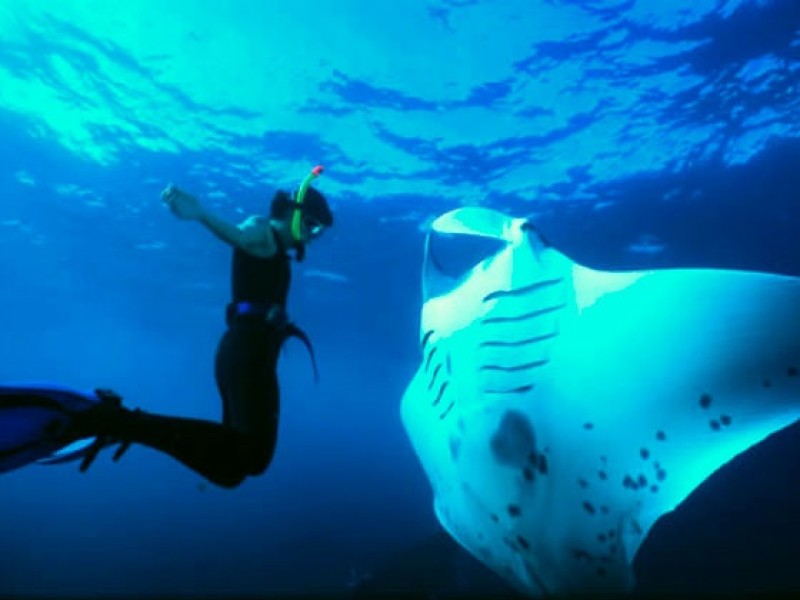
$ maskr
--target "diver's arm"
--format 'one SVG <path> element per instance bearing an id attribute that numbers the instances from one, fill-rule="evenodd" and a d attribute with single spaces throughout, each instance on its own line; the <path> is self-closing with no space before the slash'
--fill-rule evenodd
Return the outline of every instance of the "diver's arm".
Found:
<path id="1" fill-rule="evenodd" d="M 277 246 L 267 219 L 260 217 L 251 217 L 237 226 L 225 220 L 206 209 L 198 198 L 181 190 L 170 183 L 161 194 L 164 202 L 179 219 L 199 222 L 220 240 L 254 255 L 267 258 L 275 254 L 277 250 Z"/>
<path id="2" fill-rule="evenodd" d="M 216 237 L 222 241 L 232 246 L 241 247 L 242 241 L 242 232 L 239 227 L 202 208 L 197 220 Z"/>

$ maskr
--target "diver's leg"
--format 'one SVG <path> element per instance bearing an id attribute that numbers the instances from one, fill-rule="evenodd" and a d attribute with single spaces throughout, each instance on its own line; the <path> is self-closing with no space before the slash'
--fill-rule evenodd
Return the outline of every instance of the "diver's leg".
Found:
<path id="1" fill-rule="evenodd" d="M 242 328 L 227 331 L 220 341 L 215 358 L 215 375 L 223 407 L 223 421 L 226 426 L 236 430 L 250 433 L 257 440 L 249 475 L 262 474 L 272 461 L 277 441 L 279 410 L 279 393 L 276 369 L 280 340 L 278 334 L 264 328 Z"/>
<path id="2" fill-rule="evenodd" d="M 68 434 L 71 439 L 94 436 L 104 436 L 127 443 L 140 443 L 168 454 L 214 483 L 223 487 L 236 487 L 247 476 L 263 473 L 272 460 L 276 443 L 278 412 L 278 387 L 275 373 L 280 342 L 279 334 L 264 328 L 240 327 L 226 331 L 219 343 L 215 361 L 215 372 L 223 403 L 223 423 L 154 414 L 125 408 L 116 403 L 107 401 L 75 415 Z"/>
<path id="3" fill-rule="evenodd" d="M 155 415 L 123 408 L 119 396 L 103 389 L 92 395 L 53 386 L 2 386 L 0 392 L 0 472 L 10 471 L 47 457 L 78 439 L 97 437 L 85 454 L 81 469 L 87 468 L 102 447 L 115 443 L 121 443 L 117 456 L 132 442 L 144 444 L 167 453 L 216 483 L 228 487 L 235 486 L 253 469 L 252 458 L 257 440 L 253 435 L 235 431 L 221 424 L 193 419 L 185 419 Z"/>
<path id="4" fill-rule="evenodd" d="M 124 408 L 118 403 L 105 401 L 96 407 L 77 414 L 68 434 L 72 439 L 93 436 L 105 436 L 126 443 L 139 443 L 166 453 L 218 485 L 225 487 L 236 487 L 246 476 L 262 473 L 271 461 L 274 450 L 277 425 L 275 411 L 270 409 L 263 390 L 269 385 L 271 371 L 265 368 L 266 349 L 263 334 L 258 336 L 244 327 L 238 332 L 227 331 L 219 342 L 215 362 L 215 373 L 223 402 L 223 424 L 205 420 L 168 416 Z M 277 399 L 277 389 L 267 397 Z"/>
<path id="5" fill-rule="evenodd" d="M 121 407 L 104 405 L 81 412 L 74 417 L 70 432 L 71 437 L 105 436 L 125 442 L 138 443 L 162 451 L 221 487 L 237 487 L 254 467 L 253 457 L 259 445 L 256 436 L 221 424 L 203 420 L 159 415 Z"/>

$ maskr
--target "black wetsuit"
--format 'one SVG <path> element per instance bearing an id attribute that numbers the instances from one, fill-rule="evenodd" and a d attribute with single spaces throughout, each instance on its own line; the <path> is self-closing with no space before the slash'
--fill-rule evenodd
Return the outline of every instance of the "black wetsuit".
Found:
<path id="1" fill-rule="evenodd" d="M 262 457 L 267 464 L 272 456 L 277 436 L 279 409 L 279 389 L 276 372 L 279 352 L 286 333 L 280 322 L 284 315 L 290 280 L 290 262 L 284 248 L 280 247 L 279 252 L 269 259 L 258 258 L 236 248 L 233 253 L 232 270 L 232 302 L 227 306 L 226 317 L 227 329 L 218 345 L 215 362 L 215 377 L 223 405 L 223 424 L 256 435 L 263 440 L 267 455 Z M 267 319 L 271 308 L 275 309 L 278 322 Z"/>
<path id="2" fill-rule="evenodd" d="M 272 460 L 277 438 L 279 409 L 279 392 L 276 369 L 280 348 L 286 337 L 286 329 L 281 321 L 267 320 L 270 307 L 277 306 L 277 314 L 283 317 L 290 280 L 290 260 L 285 248 L 279 246 L 276 256 L 266 259 L 256 257 L 236 248 L 233 253 L 232 274 L 232 300 L 226 311 L 227 328 L 218 345 L 215 362 L 215 375 L 223 407 L 223 423 L 194 419 L 159 415 L 105 404 L 76 417 L 77 431 L 72 435 L 102 435 L 114 440 L 143 444 L 170 455 L 216 484 L 225 487 L 236 487 L 246 477 L 264 472 Z"/>

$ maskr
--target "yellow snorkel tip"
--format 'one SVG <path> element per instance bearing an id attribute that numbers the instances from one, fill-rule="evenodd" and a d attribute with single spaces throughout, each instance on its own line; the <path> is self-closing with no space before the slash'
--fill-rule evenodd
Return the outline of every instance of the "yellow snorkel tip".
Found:
<path id="1" fill-rule="evenodd" d="M 301 208 L 303 203 L 306 192 L 312 181 L 324 171 L 323 165 L 317 165 L 305 176 L 296 194 L 295 201 L 295 208 L 293 214 L 291 228 L 293 238 L 298 242 L 302 242 L 302 212 Z"/>

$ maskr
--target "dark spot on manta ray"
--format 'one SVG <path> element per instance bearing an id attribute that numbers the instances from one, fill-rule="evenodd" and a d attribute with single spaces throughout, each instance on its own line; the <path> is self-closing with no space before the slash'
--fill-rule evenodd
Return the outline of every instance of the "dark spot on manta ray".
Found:
<path id="1" fill-rule="evenodd" d="M 712 419 L 709 424 L 711 428 L 712 429 L 716 431 L 720 430 L 721 427 L 719 421 L 715 420 Z"/>
<path id="2" fill-rule="evenodd" d="M 460 452 L 461 441 L 455 437 L 451 437 L 449 441 L 449 447 L 452 459 L 455 461 L 457 460 Z"/>
<path id="3" fill-rule="evenodd" d="M 491 450 L 494 457 L 499 463 L 509 466 L 522 466 L 535 448 L 535 435 L 531 423 L 523 413 L 515 410 L 508 410 L 503 416 L 490 442 Z"/>
<path id="4" fill-rule="evenodd" d="M 500 522 L 499 521 L 499 518 L 497 514 L 492 513 L 491 516 L 492 521 L 496 523 Z"/>
<path id="5" fill-rule="evenodd" d="M 579 478 L 578 481 L 578 483 L 580 487 L 585 489 L 588 485 L 588 483 L 585 479 L 581 478 Z"/>
<path id="6" fill-rule="evenodd" d="M 666 434 L 662 431 L 660 430 L 656 432 L 656 439 L 660 441 L 665 441 L 666 439 Z"/>
<path id="7" fill-rule="evenodd" d="M 627 475 L 626 475 L 623 480 L 622 484 L 625 488 L 634 490 L 638 488 L 637 487 L 636 483 L 631 476 Z"/>
<path id="8" fill-rule="evenodd" d="M 656 493 L 659 491 L 659 487 L 656 485 L 651 485 L 650 488 L 651 492 Z"/>
<path id="9" fill-rule="evenodd" d="M 608 535 L 609 539 L 614 539 L 616 535 L 616 531 L 613 529 L 612 529 L 608 531 Z M 615 548 L 615 546 L 612 546 L 612 548 Z"/>
<path id="10" fill-rule="evenodd" d="M 583 425 L 584 429 L 588 430 L 592 430 L 594 427 L 593 423 L 589 422 L 588 422 Z"/>
<path id="11" fill-rule="evenodd" d="M 530 549 L 530 543 L 521 535 L 517 537 L 517 540 L 519 544 L 522 548 L 526 550 Z"/>
<path id="12" fill-rule="evenodd" d="M 590 502 L 586 501 L 583 502 L 583 507 L 586 512 L 592 515 L 596 514 L 596 510 L 594 507 Z"/>
<path id="13" fill-rule="evenodd" d="M 662 482 L 666 479 L 667 473 L 664 469 L 658 469 L 656 475 L 658 481 Z"/>
<path id="14" fill-rule="evenodd" d="M 604 543 L 607 541 L 607 536 L 603 533 L 599 533 L 601 534 L 598 534 L 597 538 L 599 542 Z"/>
<path id="15" fill-rule="evenodd" d="M 526 481 L 530 482 L 533 481 L 534 477 L 533 471 L 528 467 L 523 468 L 523 475 Z"/>
<path id="16" fill-rule="evenodd" d="M 598 477 L 602 480 L 607 480 L 607 476 L 608 477 L 606 472 L 602 470 L 599 470 L 598 473 Z"/>
<path id="17" fill-rule="evenodd" d="M 507 508 L 509 515 L 513 517 L 519 517 L 521 514 L 521 510 L 519 506 L 513 504 L 509 504 Z"/>
<path id="18" fill-rule="evenodd" d="M 791 377 L 797 376 L 798 375 L 798 371 L 797 367 L 793 366 L 789 366 L 787 370 L 787 375 Z"/>
<path id="19" fill-rule="evenodd" d="M 548 465 L 547 458 L 544 454 L 540 454 L 538 462 L 538 470 L 540 474 L 545 475 L 548 473 Z"/>
<path id="20" fill-rule="evenodd" d="M 728 426 L 730 425 L 732 420 L 730 416 L 724 414 L 720 416 L 720 421 L 723 426 Z"/>
<path id="21" fill-rule="evenodd" d="M 646 448 L 641 448 L 640 451 L 640 455 L 642 459 L 646 460 L 649 458 L 650 454 L 649 450 Z"/>
<path id="22" fill-rule="evenodd" d="M 707 393 L 703 393 L 705 394 L 702 394 L 699 400 L 700 405 L 703 409 L 707 409 L 711 406 L 712 399 L 711 395 Z"/>
<path id="23" fill-rule="evenodd" d="M 584 559 L 591 562 L 595 559 L 591 554 L 582 549 L 574 548 L 572 550 L 572 556 L 576 559 L 580 560 Z"/>
<path id="24" fill-rule="evenodd" d="M 763 387 L 768 388 L 772 386 L 772 384 L 770 380 L 765 378 L 762 383 Z"/>

